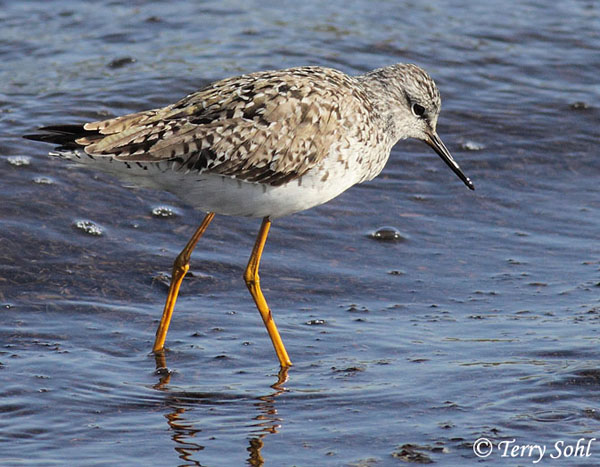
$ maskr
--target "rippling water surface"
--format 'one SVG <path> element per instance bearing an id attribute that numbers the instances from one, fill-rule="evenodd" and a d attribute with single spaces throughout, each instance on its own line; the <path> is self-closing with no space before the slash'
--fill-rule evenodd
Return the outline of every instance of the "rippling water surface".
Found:
<path id="1" fill-rule="evenodd" d="M 599 465 L 600 441 L 593 441 L 588 452 L 574 448 L 579 438 L 588 443 L 600 429 L 600 242 L 600 168 L 598 126 L 600 118 L 600 6 L 594 1 L 469 2 L 464 0 L 321 2 L 197 2 L 86 2 L 0 1 L 0 460 L 6 464 L 153 465 L 396 465 L 404 461 L 460 465 L 477 462 L 472 443 L 484 436 L 495 446 L 486 463 L 530 465 L 534 457 L 502 458 L 502 442 L 547 446 L 544 462 Z M 354 188 L 327 205 L 274 222 L 261 267 L 263 287 L 295 365 L 281 386 L 271 345 L 241 277 L 260 222 L 218 216 L 192 257 L 192 276 L 185 280 L 167 340 L 166 364 L 172 373 L 156 372 L 151 346 L 166 294 L 165 275 L 202 216 L 167 193 L 123 187 L 118 180 L 47 157 L 47 147 L 20 138 L 40 125 L 80 122 L 165 105 L 212 80 L 251 71 L 309 64 L 332 66 L 352 74 L 401 61 L 418 62 L 435 77 L 444 98 L 438 131 L 478 189 L 470 193 L 423 143 L 407 141 L 397 145 L 384 172 L 376 180 Z M 399 231 L 396 240 L 373 239 L 372 232 L 386 225 Z M 559 462 L 550 458 L 559 442 L 574 446 Z"/>

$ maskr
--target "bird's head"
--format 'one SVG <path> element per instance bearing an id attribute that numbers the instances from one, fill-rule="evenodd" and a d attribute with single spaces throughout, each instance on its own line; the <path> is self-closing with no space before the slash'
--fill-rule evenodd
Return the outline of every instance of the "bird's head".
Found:
<path id="1" fill-rule="evenodd" d="M 421 68 L 412 64 L 398 64 L 392 66 L 381 68 L 365 75 L 371 86 L 382 89 L 385 96 L 385 113 L 396 140 L 411 138 L 422 140 L 430 146 L 465 184 L 469 189 L 474 189 L 473 183 L 462 171 L 438 135 L 436 130 L 438 117 L 441 109 L 441 100 L 439 91 L 433 79 Z"/>

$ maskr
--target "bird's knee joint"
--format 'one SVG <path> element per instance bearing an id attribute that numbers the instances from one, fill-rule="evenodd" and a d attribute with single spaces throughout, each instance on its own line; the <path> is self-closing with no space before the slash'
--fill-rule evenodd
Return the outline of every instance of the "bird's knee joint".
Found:
<path id="1" fill-rule="evenodd" d="M 245 272 L 244 275 L 244 280 L 247 286 L 250 287 L 258 287 L 260 282 L 260 280 L 258 274 L 253 274 L 250 272 Z"/>
<path id="2" fill-rule="evenodd" d="M 175 260 L 173 266 L 173 273 L 176 274 L 186 274 L 189 270 L 190 266 L 189 261 L 184 258 L 180 256 L 178 256 Z"/>

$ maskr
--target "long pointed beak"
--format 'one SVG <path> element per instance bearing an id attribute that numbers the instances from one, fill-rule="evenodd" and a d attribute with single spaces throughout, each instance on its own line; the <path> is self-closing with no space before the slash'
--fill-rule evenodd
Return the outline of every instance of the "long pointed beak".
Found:
<path id="1" fill-rule="evenodd" d="M 469 189 L 474 190 L 474 186 L 471 180 L 464 174 L 459 166 L 453 158 L 449 151 L 435 131 L 428 132 L 428 137 L 425 141 L 442 159 L 452 170 L 465 184 Z"/>

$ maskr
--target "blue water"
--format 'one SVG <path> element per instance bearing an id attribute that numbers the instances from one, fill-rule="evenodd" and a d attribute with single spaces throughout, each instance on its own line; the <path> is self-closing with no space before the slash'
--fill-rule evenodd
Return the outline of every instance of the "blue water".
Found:
<path id="1" fill-rule="evenodd" d="M 479 461 L 501 465 L 531 465 L 538 456 L 502 450 L 509 442 L 547 447 L 540 465 L 599 465 L 600 396 L 599 331 L 600 309 L 600 169 L 598 125 L 600 118 L 600 6 L 592 0 L 502 2 L 432 1 L 280 2 L 114 2 L 38 1 L 0 1 L 0 463 L 11 465 L 333 465 L 373 466 L 432 461 L 442 465 L 466 465 Z M 122 187 L 118 180 L 47 157 L 47 147 L 20 138 L 41 125 L 87 121 L 168 104 L 212 80 L 251 71 L 309 64 L 328 65 L 353 74 L 401 61 L 419 63 L 436 79 L 444 100 L 438 131 L 477 189 L 470 193 L 425 144 L 409 141 L 397 145 L 384 172 L 376 180 L 354 188 L 326 205 L 274 222 L 261 266 L 262 284 L 294 365 L 280 385 L 276 357 L 241 277 L 260 221 L 217 216 L 192 257 L 192 277 L 185 280 L 167 339 L 166 372 L 158 372 L 150 351 L 166 293 L 164 276 L 203 216 L 166 193 Z M 400 231 L 400 241 L 376 241 L 369 234 L 385 225 Z M 484 436 L 495 448 L 483 461 L 475 456 L 472 444 Z M 90 222 L 101 235 L 76 228 L 79 221 Z M 156 207 L 166 207 L 174 216 L 153 216 Z M 590 451 L 575 448 L 582 438 Z"/>

